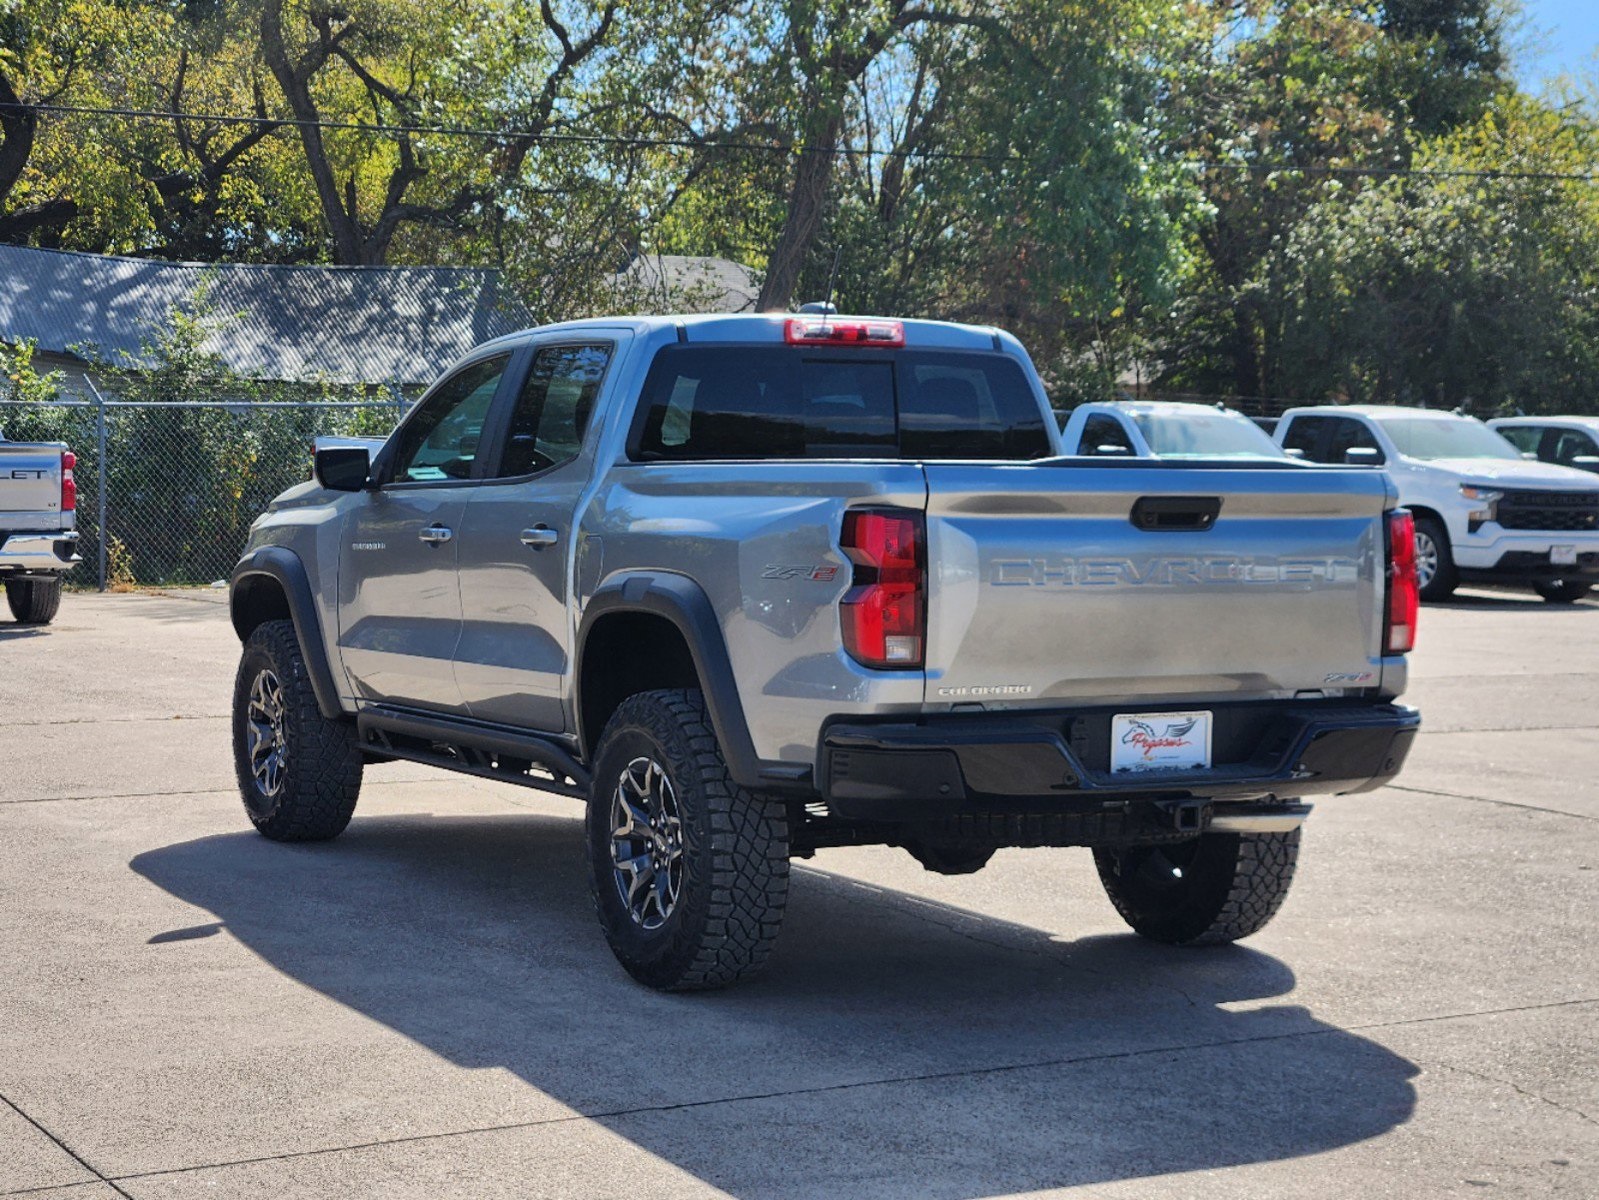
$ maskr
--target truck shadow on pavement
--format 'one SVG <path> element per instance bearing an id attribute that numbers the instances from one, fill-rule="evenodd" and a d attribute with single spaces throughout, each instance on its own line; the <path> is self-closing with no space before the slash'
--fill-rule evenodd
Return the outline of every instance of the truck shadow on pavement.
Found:
<path id="1" fill-rule="evenodd" d="M 585 885 L 580 821 L 529 816 L 358 818 L 337 844 L 311 847 L 276 846 L 249 832 L 202 838 L 138 855 L 131 868 L 172 895 L 201 908 L 273 968 L 467 1068 L 501 1068 L 664 1160 L 735 1196 L 978 1197 L 1295 1158 L 1372 1138 L 1406 1121 L 1414 1107 L 1414 1065 L 1364 1038 L 1322 1023 L 1301 1006 L 1254 1004 L 1291 991 L 1294 974 L 1278 959 L 1241 947 L 1193 954 L 1118 936 L 1058 942 L 1043 932 L 797 865 L 788 923 L 771 970 L 759 981 L 722 994 L 666 997 L 634 985 L 614 963 L 598 931 Z M 152 953 L 185 953 L 181 942 L 216 932 L 201 924 L 152 937 Z M 1065 898 L 1040 894 L 1037 906 L 1052 912 Z"/>

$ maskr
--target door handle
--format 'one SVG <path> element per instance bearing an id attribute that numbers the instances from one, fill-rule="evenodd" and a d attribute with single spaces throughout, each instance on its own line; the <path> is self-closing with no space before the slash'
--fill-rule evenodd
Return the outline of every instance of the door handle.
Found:
<path id="1" fill-rule="evenodd" d="M 453 536 L 453 531 L 447 527 L 435 524 L 422 529 L 418 535 L 420 540 L 431 545 L 438 545 L 449 542 Z"/>
<path id="2" fill-rule="evenodd" d="M 545 525 L 541 525 L 521 531 L 520 540 L 525 546 L 538 550 L 557 544 L 559 537 L 558 531 Z"/>

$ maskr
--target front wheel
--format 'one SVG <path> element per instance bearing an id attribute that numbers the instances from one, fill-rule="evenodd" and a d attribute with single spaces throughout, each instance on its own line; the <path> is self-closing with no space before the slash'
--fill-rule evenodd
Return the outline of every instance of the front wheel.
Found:
<path id="1" fill-rule="evenodd" d="M 8 580 L 5 584 L 7 602 L 15 620 L 22 624 L 49 624 L 59 611 L 62 593 L 62 580 L 58 577 L 51 579 L 22 579 Z"/>
<path id="2" fill-rule="evenodd" d="M 782 801 L 741 789 L 730 777 L 699 690 L 686 689 L 643 692 L 625 700 L 610 719 L 598 743 L 585 825 L 591 891 L 605 937 L 620 964 L 639 982 L 668 992 L 723 987 L 754 975 L 764 966 L 779 932 L 789 887 L 788 811 Z"/>
<path id="3" fill-rule="evenodd" d="M 1547 602 L 1561 604 L 1569 604 L 1574 603 L 1586 596 L 1593 590 L 1593 584 L 1579 580 L 1565 579 L 1556 579 L 1534 583 L 1534 591 Z"/>
<path id="4" fill-rule="evenodd" d="M 1458 586 L 1459 579 L 1447 530 L 1441 522 L 1431 517 L 1418 517 L 1415 522 L 1415 539 L 1417 578 L 1421 599 L 1430 602 L 1448 600 Z"/>
<path id="5" fill-rule="evenodd" d="M 233 708 L 233 744 L 237 779 L 248 816 L 260 834 L 277 841 L 318 841 L 334 838 L 350 823 L 362 780 L 362 757 L 355 728 L 350 722 L 326 719 L 318 706 L 292 621 L 275 619 L 256 627 L 245 644 L 235 684 Z"/>
<path id="6" fill-rule="evenodd" d="M 1101 883 L 1115 908 L 1133 930 L 1146 938 L 1171 944 L 1195 945 L 1229 943 L 1257 932 L 1270 921 L 1286 898 L 1294 875 L 1300 841 L 1300 829 L 1285 833 L 1257 834 L 1210 833 L 1186 842 L 1093 851 Z"/>

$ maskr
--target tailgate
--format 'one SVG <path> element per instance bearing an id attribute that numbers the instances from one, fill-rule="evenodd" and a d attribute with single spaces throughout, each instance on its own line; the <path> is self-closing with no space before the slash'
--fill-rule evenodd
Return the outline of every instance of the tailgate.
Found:
<path id="1" fill-rule="evenodd" d="M 0 443 L 0 530 L 48 532 L 60 528 L 61 464 L 62 444 Z"/>
<path id="2" fill-rule="evenodd" d="M 1070 702 L 1179 704 L 1189 699 L 1245 699 L 1378 686 L 1387 551 L 1381 514 L 1393 504 L 1381 472 L 1121 463 L 1094 467 L 1058 460 L 1028 465 L 926 464 L 929 594 L 926 701 L 931 706 L 971 703 L 1008 707 Z"/>

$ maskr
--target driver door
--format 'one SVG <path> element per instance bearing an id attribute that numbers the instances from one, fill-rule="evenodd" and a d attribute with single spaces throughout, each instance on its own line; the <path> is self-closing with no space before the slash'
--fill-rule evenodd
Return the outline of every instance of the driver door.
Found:
<path id="1" fill-rule="evenodd" d="M 338 575 L 340 656 L 357 699 L 452 712 L 464 711 L 451 660 L 460 635 L 462 614 L 457 578 L 457 549 L 466 503 L 483 467 L 479 455 L 489 417 L 512 356 L 503 354 L 474 361 L 441 382 L 416 406 L 382 452 L 377 468 L 381 486 L 359 495 L 344 524 Z"/>

